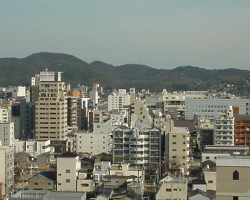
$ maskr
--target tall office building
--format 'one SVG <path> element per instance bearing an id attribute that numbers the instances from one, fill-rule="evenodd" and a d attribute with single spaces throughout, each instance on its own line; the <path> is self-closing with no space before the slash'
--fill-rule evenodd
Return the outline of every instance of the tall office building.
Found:
<path id="1" fill-rule="evenodd" d="M 34 91 L 38 91 L 32 98 L 35 102 L 35 108 L 36 106 L 35 115 L 36 120 L 35 125 L 35 136 L 37 140 L 43 140 L 62 141 L 67 139 L 66 134 L 67 136 L 67 107 L 66 88 L 65 83 L 61 81 L 61 72 L 52 72 L 47 70 L 41 72 L 36 78 L 32 78 L 32 86 L 34 89 Z"/>

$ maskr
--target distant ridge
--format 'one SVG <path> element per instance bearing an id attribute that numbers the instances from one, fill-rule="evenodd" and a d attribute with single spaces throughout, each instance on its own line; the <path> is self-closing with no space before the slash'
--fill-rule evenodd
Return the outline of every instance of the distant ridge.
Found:
<path id="1" fill-rule="evenodd" d="M 70 83 L 74 86 L 78 84 L 82 84 L 91 86 L 94 82 L 101 84 L 106 89 L 113 89 L 134 87 L 137 89 L 148 89 L 159 92 L 166 88 L 168 91 L 185 90 L 204 90 L 215 89 L 220 90 L 227 88 L 228 92 L 243 95 L 250 95 L 250 88 L 249 84 L 250 80 L 250 71 L 231 68 L 227 69 L 213 70 L 208 70 L 203 68 L 190 66 L 181 66 L 170 70 L 168 69 L 156 69 L 150 66 L 134 64 L 127 64 L 119 66 L 114 66 L 110 64 L 99 61 L 88 63 L 78 58 L 67 54 L 59 53 L 39 52 L 23 58 L 0 58 L 0 87 L 12 85 L 30 85 L 30 78 L 40 71 L 46 68 L 50 70 L 63 72 L 63 80 L 68 83 Z M 229 87 L 229 85 L 234 85 L 234 87 Z"/>

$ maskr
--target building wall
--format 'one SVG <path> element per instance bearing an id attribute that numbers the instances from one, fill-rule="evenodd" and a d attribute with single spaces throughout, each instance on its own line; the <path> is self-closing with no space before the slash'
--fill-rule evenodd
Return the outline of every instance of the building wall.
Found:
<path id="1" fill-rule="evenodd" d="M 0 107 L 0 123 L 4 122 L 8 122 L 8 117 L 9 119 L 8 114 L 8 109 Z"/>
<path id="2" fill-rule="evenodd" d="M 224 114 L 220 117 L 216 118 L 214 122 L 214 144 L 217 145 L 229 145 L 233 146 L 234 144 L 234 120 L 232 107 L 230 105 L 230 107 L 225 114 Z"/>
<path id="3" fill-rule="evenodd" d="M 245 157 L 240 158 L 236 157 L 229 157 L 225 158 L 219 159 L 216 162 L 216 170 L 217 176 L 216 183 L 217 181 L 216 190 L 216 200 L 226 200 L 233 199 L 233 196 L 238 196 L 240 200 L 241 199 L 249 199 L 250 197 L 250 187 L 249 189 L 250 181 L 250 164 L 249 157 Z M 239 180 L 233 180 L 233 174 L 236 169 L 239 173 Z"/>
<path id="4" fill-rule="evenodd" d="M 36 101 L 36 110 L 35 115 L 36 119 L 35 130 L 36 139 L 41 140 L 66 140 L 67 130 L 67 108 L 66 91 L 66 87 L 64 82 L 58 82 L 54 81 L 50 82 L 46 81 L 39 81 L 39 94 L 38 101 Z"/>
<path id="5" fill-rule="evenodd" d="M 244 145 L 249 147 L 250 149 L 250 115 L 235 115 L 234 129 L 234 133 L 235 145 Z"/>
<path id="6" fill-rule="evenodd" d="M 36 157 L 44 153 L 48 153 L 52 151 L 51 148 L 50 144 L 50 140 L 44 141 L 31 141 L 33 140 L 27 141 L 20 141 L 16 140 L 15 143 L 15 149 L 16 153 L 20 152 L 24 152 L 23 151 L 30 154 L 30 156 Z"/>
<path id="7" fill-rule="evenodd" d="M 228 106 L 235 106 L 235 105 L 239 106 L 239 114 L 246 114 L 247 110 L 247 104 L 249 104 L 250 99 L 241 99 L 237 98 L 239 99 L 186 99 L 185 102 L 185 119 L 189 120 L 193 119 L 196 114 L 199 119 L 210 119 L 216 117 L 220 117 L 221 113 L 226 113 L 227 111 Z"/>
<path id="8" fill-rule="evenodd" d="M 29 190 L 56 190 L 56 184 L 55 182 L 44 177 L 38 174 L 39 175 L 36 175 L 32 177 L 28 180 L 28 186 Z"/>
<path id="9" fill-rule="evenodd" d="M 168 181 L 170 182 L 164 182 L 159 189 L 156 194 L 156 200 L 174 199 L 185 200 L 187 199 L 187 183 L 184 181 L 177 182 L 179 181 L 174 182 Z"/>
<path id="10" fill-rule="evenodd" d="M 153 122 L 152 117 L 150 116 L 148 107 L 144 104 L 144 102 L 140 100 L 136 100 L 132 105 L 131 103 L 131 114 L 133 114 L 137 116 L 142 122 L 143 123 L 148 124 L 152 124 Z"/>
<path id="11" fill-rule="evenodd" d="M 216 172 L 214 171 L 205 171 L 204 174 L 204 178 L 206 182 L 207 186 L 207 188 L 205 189 L 209 190 L 216 191 Z"/>
<path id="12" fill-rule="evenodd" d="M 124 89 L 120 89 L 119 88 L 118 93 L 114 93 L 108 96 L 108 111 L 115 110 L 123 110 L 124 108 L 124 106 L 126 106 L 130 105 L 130 95 L 126 93 L 126 90 Z"/>
<path id="13" fill-rule="evenodd" d="M 107 133 L 94 133 L 80 132 L 76 132 L 76 152 L 80 153 L 81 152 L 88 152 L 92 154 L 93 155 L 97 155 L 101 153 L 110 153 L 112 149 L 112 141 L 111 134 Z"/>
<path id="14" fill-rule="evenodd" d="M 80 169 L 81 165 L 78 156 L 74 157 L 57 157 L 57 191 L 76 191 L 76 183 L 78 171 Z"/>
<path id="15" fill-rule="evenodd" d="M 0 166 L 0 183 L 3 183 L 2 188 L 2 195 L 7 196 L 9 196 L 9 194 L 14 192 L 11 186 L 13 186 L 14 182 L 14 147 L 0 146 L 0 161 L 1 159 Z"/>
<path id="16" fill-rule="evenodd" d="M 170 170 L 171 169 L 179 169 L 180 167 L 184 168 L 185 173 L 188 174 L 189 166 L 190 146 L 190 140 L 189 131 L 187 128 L 181 127 L 174 127 L 172 131 L 169 134 L 169 161 L 168 161 Z"/>
<path id="17" fill-rule="evenodd" d="M 95 189 L 94 185 L 94 181 L 93 180 L 83 179 L 84 180 L 78 179 L 77 182 L 77 191 L 84 192 L 93 192 L 94 188 Z"/>
<path id="18" fill-rule="evenodd" d="M 14 122 L 11 122 L 7 123 L 0 123 L 0 139 L 1 145 L 6 146 L 14 146 L 14 138 L 15 140 L 14 133 Z"/>
<path id="19" fill-rule="evenodd" d="M 145 168 L 152 166 L 156 171 L 159 166 L 161 155 L 161 133 L 159 129 L 155 129 L 150 127 L 143 127 L 136 126 L 131 129 L 127 127 L 121 126 L 113 130 L 112 136 L 113 134 L 113 163 L 130 163 L 134 165 L 141 166 L 145 166 Z"/>

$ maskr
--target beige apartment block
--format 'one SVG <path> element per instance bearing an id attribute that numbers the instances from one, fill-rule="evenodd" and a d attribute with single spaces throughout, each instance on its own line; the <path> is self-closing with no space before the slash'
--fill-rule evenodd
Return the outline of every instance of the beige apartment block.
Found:
<path id="1" fill-rule="evenodd" d="M 217 176 L 216 183 L 217 181 L 216 190 L 216 200 L 245 200 L 250 199 L 250 157 L 248 156 L 233 156 L 231 157 L 222 157 L 216 160 L 216 172 Z"/>
<path id="2" fill-rule="evenodd" d="M 50 140 L 55 141 L 62 140 L 66 140 L 67 130 L 67 109 L 66 88 L 65 83 L 61 81 L 60 75 L 61 76 L 60 72 L 56 73 L 47 71 L 40 73 L 40 79 L 36 85 L 38 85 L 39 91 L 37 100 L 35 104 L 36 109 L 35 114 L 36 119 L 35 130 L 35 135 L 37 140 Z"/>
<path id="3" fill-rule="evenodd" d="M 183 168 L 186 175 L 188 175 L 189 168 L 190 150 L 190 137 L 188 128 L 184 127 L 173 127 L 169 134 L 168 154 L 168 158 L 169 168 L 171 170 L 179 170 L 177 169 Z"/>
<path id="4" fill-rule="evenodd" d="M 14 147 L 4 146 L 0 146 L 0 161 L 1 159 L 0 166 L 0 183 L 2 183 L 2 193 L 3 197 L 9 197 L 14 191 L 13 192 L 14 180 Z"/>

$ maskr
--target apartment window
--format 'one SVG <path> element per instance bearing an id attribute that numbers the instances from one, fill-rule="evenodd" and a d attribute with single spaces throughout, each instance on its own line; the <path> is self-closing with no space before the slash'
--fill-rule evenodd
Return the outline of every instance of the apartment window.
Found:
<path id="1" fill-rule="evenodd" d="M 172 149 L 172 151 L 176 151 L 176 149 Z"/>
<path id="2" fill-rule="evenodd" d="M 39 184 L 35 182 L 34 185 L 38 185 Z"/>
<path id="3" fill-rule="evenodd" d="M 70 169 L 66 169 L 66 173 L 70 173 Z"/>
<path id="4" fill-rule="evenodd" d="M 66 183 L 70 183 L 70 179 L 66 179 Z"/>
<path id="5" fill-rule="evenodd" d="M 172 135 L 172 137 L 176 137 L 176 135 Z"/>
<path id="6" fill-rule="evenodd" d="M 58 176 L 61 176 L 61 174 L 58 174 Z"/>
<path id="7" fill-rule="evenodd" d="M 208 180 L 208 183 L 213 183 L 213 181 L 212 180 Z"/>
<path id="8" fill-rule="evenodd" d="M 239 180 L 239 173 L 236 169 L 233 173 L 233 180 Z"/>
<path id="9" fill-rule="evenodd" d="M 238 200 L 239 199 L 238 196 L 233 196 L 233 200 Z"/>
<path id="10" fill-rule="evenodd" d="M 176 144 L 176 142 L 172 142 L 172 144 Z"/>
<path id="11" fill-rule="evenodd" d="M 171 192 L 172 191 L 171 188 L 166 188 L 166 192 Z"/>

